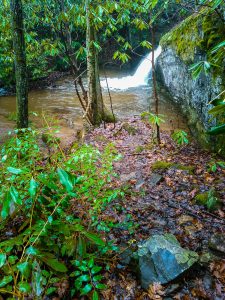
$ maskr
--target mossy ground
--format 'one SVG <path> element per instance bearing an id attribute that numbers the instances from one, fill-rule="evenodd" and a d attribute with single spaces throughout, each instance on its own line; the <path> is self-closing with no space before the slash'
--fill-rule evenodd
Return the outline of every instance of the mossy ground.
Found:
<path id="1" fill-rule="evenodd" d="M 166 170 L 170 168 L 178 169 L 181 170 L 188 171 L 189 174 L 192 174 L 195 168 L 194 166 L 188 166 L 172 162 L 162 161 L 158 161 L 154 163 L 153 163 L 151 167 L 153 171 L 160 170 Z"/>

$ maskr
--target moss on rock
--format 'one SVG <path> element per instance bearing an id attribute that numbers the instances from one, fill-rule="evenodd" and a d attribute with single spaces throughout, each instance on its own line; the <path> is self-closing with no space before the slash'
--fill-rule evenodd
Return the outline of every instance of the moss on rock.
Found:
<path id="1" fill-rule="evenodd" d="M 168 46 L 172 47 L 184 62 L 189 62 L 194 60 L 194 56 L 196 47 L 201 44 L 202 40 L 202 38 L 200 38 L 200 27 L 201 19 L 200 19 L 198 14 L 196 14 L 189 17 L 182 22 L 180 24 L 165 35 L 161 38 L 160 45 L 164 48 Z M 190 30 L 190 23 L 191 25 L 191 33 Z"/>
<path id="2" fill-rule="evenodd" d="M 212 12 L 209 8 L 204 8 L 201 12 L 193 14 L 187 18 L 177 26 L 169 32 L 162 37 L 160 44 L 163 48 L 168 47 L 172 47 L 176 52 L 183 62 L 189 64 L 194 62 L 196 52 L 199 51 L 205 53 L 210 49 L 214 48 L 213 47 L 224 39 L 225 31 L 224 25 L 223 21 L 219 18 L 216 12 Z M 215 68 L 212 72 L 217 73 L 215 77 L 224 75 L 222 68 Z"/>

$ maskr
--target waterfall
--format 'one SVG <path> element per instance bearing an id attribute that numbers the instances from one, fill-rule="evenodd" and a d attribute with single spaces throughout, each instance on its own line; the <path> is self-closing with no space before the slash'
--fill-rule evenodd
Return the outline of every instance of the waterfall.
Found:
<path id="1" fill-rule="evenodd" d="M 148 77 L 150 72 L 152 68 L 152 62 L 151 64 L 152 56 L 152 52 L 150 52 L 141 62 L 133 76 L 127 76 L 120 78 L 109 78 L 108 81 L 109 88 L 114 89 L 126 90 L 126 89 L 140 86 L 144 86 L 147 85 L 148 81 Z M 154 55 L 155 59 L 153 60 L 157 61 L 156 60 L 161 53 L 161 47 L 159 46 L 155 51 Z M 106 88 L 106 82 L 105 80 L 101 80 L 101 84 L 103 88 Z"/>

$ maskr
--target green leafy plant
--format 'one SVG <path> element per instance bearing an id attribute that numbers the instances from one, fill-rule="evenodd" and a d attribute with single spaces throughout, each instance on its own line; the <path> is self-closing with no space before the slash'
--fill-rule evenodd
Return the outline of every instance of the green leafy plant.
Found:
<path id="1" fill-rule="evenodd" d="M 221 205 L 221 201 L 218 196 L 218 195 L 215 190 L 215 189 L 212 188 L 207 192 L 196 195 L 195 199 L 196 203 L 201 204 L 199 205 L 203 205 L 210 211 L 212 211 L 219 208 Z"/>
<path id="2" fill-rule="evenodd" d="M 157 127 L 159 128 L 162 123 L 165 123 L 164 116 L 165 115 L 159 114 L 158 115 L 150 112 L 144 112 L 141 114 L 141 118 L 145 120 L 146 120 L 157 129 Z M 153 134 L 154 136 L 154 131 Z"/>
<path id="3" fill-rule="evenodd" d="M 121 195 L 120 190 L 111 188 L 111 180 L 115 176 L 112 165 L 113 161 L 120 158 L 112 145 L 108 145 L 102 153 L 90 146 L 85 145 L 80 148 L 71 149 L 71 153 L 66 155 L 60 147 L 57 141 L 51 156 L 45 158 L 39 146 L 42 133 L 29 128 L 15 131 L 10 133 L 11 137 L 2 148 L 0 158 L 1 172 L 0 176 L 1 192 L 0 198 L 1 216 L 1 232 L 14 230 L 10 237 L 5 236 L 0 242 L 0 293 L 6 297 L 12 297 L 21 299 L 27 296 L 34 298 L 58 294 L 57 286 L 63 281 L 67 282 L 67 286 L 71 285 L 70 269 L 80 270 L 74 263 L 74 257 L 90 266 L 92 289 L 88 292 L 88 287 L 80 286 L 81 279 L 75 281 L 75 293 L 89 293 L 93 299 L 98 299 L 98 289 L 103 288 L 100 276 L 105 264 L 91 266 L 88 257 L 94 258 L 116 250 L 113 245 L 105 243 L 92 221 L 92 217 L 102 210 L 109 203 Z M 69 294 L 69 286 L 64 290 L 64 296 Z M 95 274 L 94 270 L 99 270 Z"/>
<path id="4" fill-rule="evenodd" d="M 172 135 L 172 139 L 180 146 L 182 146 L 189 143 L 188 136 L 188 135 L 185 131 L 181 130 L 175 130 L 173 134 Z"/>
<path id="5" fill-rule="evenodd" d="M 161 114 L 157 115 L 153 113 L 149 112 L 145 112 L 141 113 L 141 118 L 144 120 L 148 119 L 146 120 L 150 121 L 148 122 L 154 125 L 160 125 L 160 124 L 165 122 L 164 118 L 163 120 L 164 117 L 165 116 Z"/>
<path id="6" fill-rule="evenodd" d="M 91 260 L 83 260 L 81 261 L 77 260 L 73 261 L 73 265 L 75 266 L 77 270 L 71 273 L 69 277 L 75 277 L 75 279 L 74 283 L 75 289 L 72 290 L 72 295 L 74 295 L 76 291 L 79 291 L 81 296 L 86 295 L 92 293 L 92 299 L 94 300 L 99 299 L 99 296 L 98 291 L 106 288 L 106 285 L 102 283 L 103 277 L 100 273 L 102 269 L 102 267 L 98 265 L 96 265 L 93 258 L 89 259 Z"/>
<path id="7" fill-rule="evenodd" d="M 212 172 L 216 172 L 218 168 L 220 168 L 224 169 L 225 167 L 225 162 L 223 161 L 211 161 L 208 166 L 208 170 Z"/>

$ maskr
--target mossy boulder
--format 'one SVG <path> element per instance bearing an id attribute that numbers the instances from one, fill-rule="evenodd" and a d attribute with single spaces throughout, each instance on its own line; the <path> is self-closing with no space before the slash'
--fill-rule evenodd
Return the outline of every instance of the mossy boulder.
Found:
<path id="1" fill-rule="evenodd" d="M 162 37 L 160 44 L 162 48 L 162 52 L 157 61 L 156 66 L 157 76 L 159 80 L 171 95 L 171 99 L 179 105 L 187 118 L 187 122 L 192 134 L 203 147 L 210 149 L 225 156 L 225 142 L 223 136 L 211 137 L 206 133 L 211 127 L 216 126 L 217 122 L 208 112 L 213 106 L 209 105 L 210 101 L 218 96 L 225 89 L 224 55 L 219 55 L 219 68 L 212 64 L 209 73 L 201 72 L 198 78 L 194 79 L 190 68 L 193 64 L 205 61 L 210 61 L 210 50 L 224 40 L 225 29 L 224 28 L 224 23 L 217 13 L 208 8 L 204 8 L 201 12 L 192 15 Z M 224 11 L 225 3 L 222 9 Z"/>

